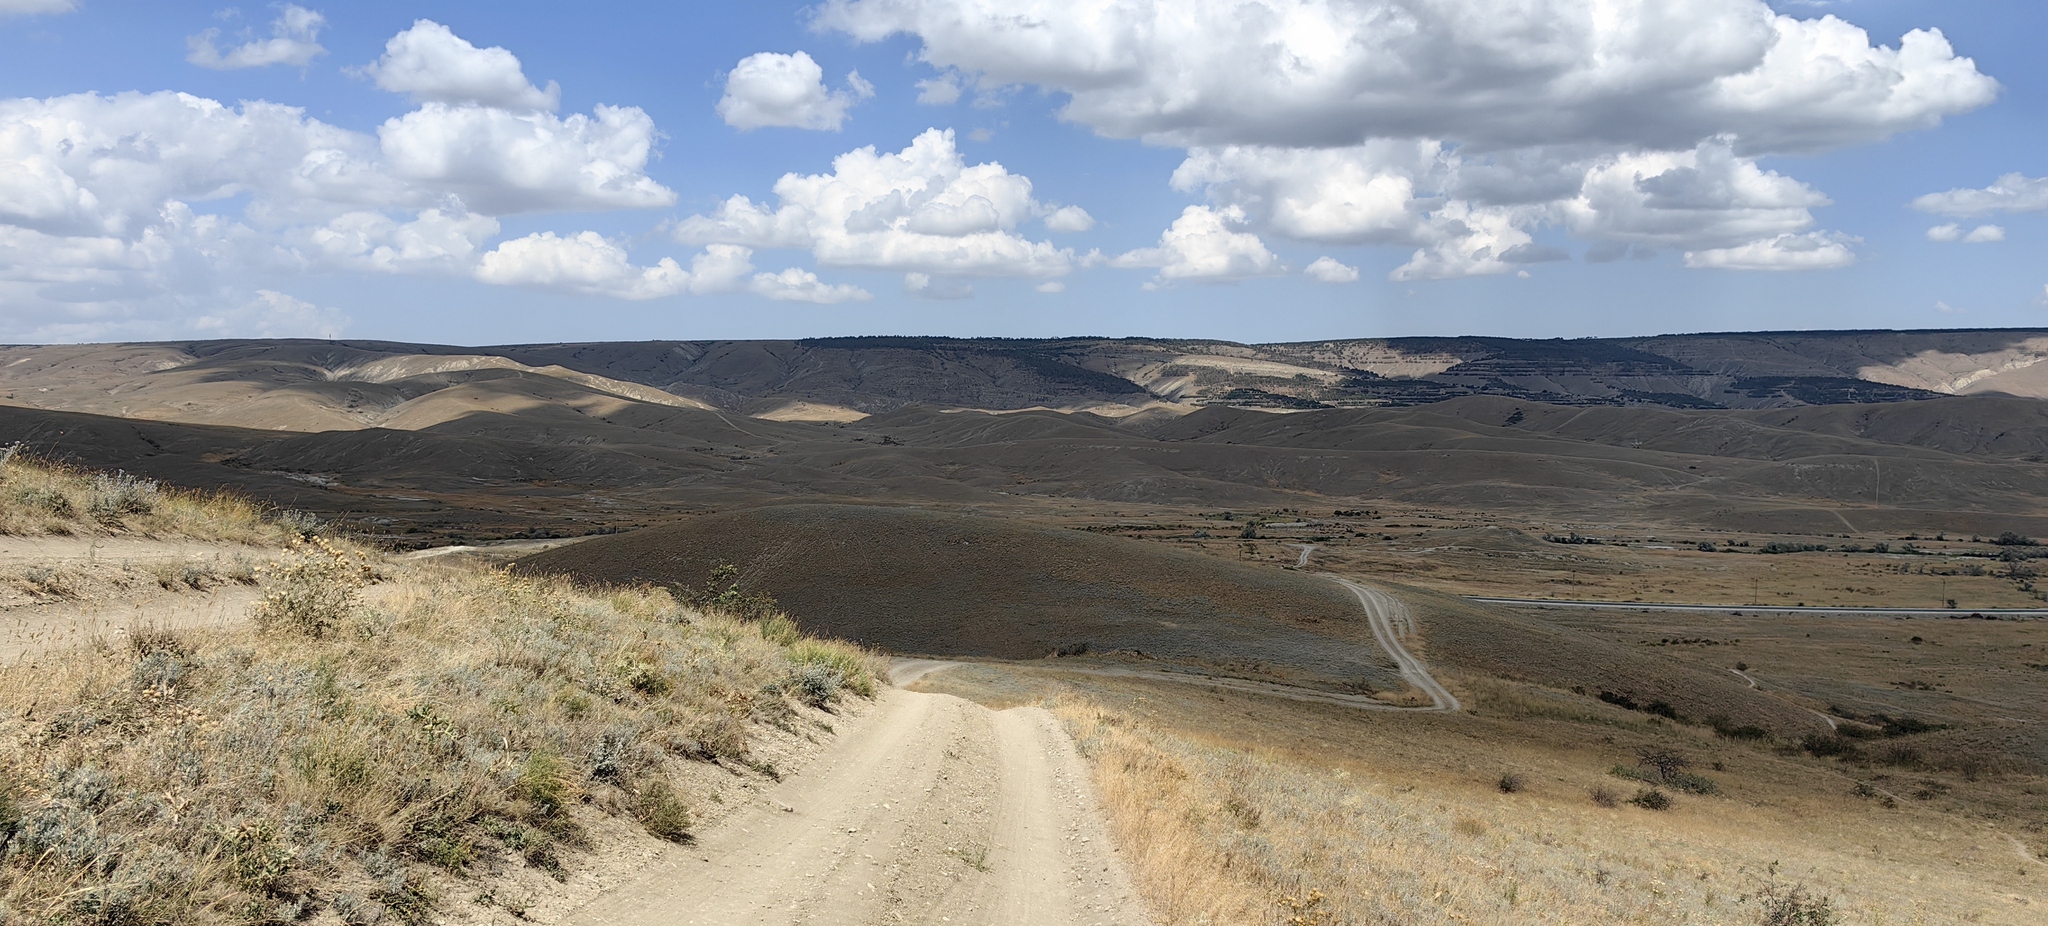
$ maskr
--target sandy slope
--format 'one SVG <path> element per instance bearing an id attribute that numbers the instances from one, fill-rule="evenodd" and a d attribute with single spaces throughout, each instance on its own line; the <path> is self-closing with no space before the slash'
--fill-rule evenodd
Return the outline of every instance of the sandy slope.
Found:
<path id="1" fill-rule="evenodd" d="M 671 853 L 636 879 L 592 901 L 567 919 L 568 923 L 612 926 L 795 924 L 1135 924 L 1148 922 L 1103 831 L 1082 762 L 1052 716 L 1036 707 L 995 712 L 958 698 L 895 689 L 812 765 L 768 792 L 769 799 L 725 818 L 687 850 Z"/>

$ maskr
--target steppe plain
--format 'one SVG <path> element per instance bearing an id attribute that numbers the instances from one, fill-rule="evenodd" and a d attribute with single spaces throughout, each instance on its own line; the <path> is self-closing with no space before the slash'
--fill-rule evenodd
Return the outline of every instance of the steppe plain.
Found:
<path id="1" fill-rule="evenodd" d="M 620 921 L 664 896 L 647 879 L 766 888 L 711 857 L 765 850 L 731 835 L 755 820 L 825 820 L 824 805 L 895 807 L 842 825 L 893 835 L 815 848 L 831 861 L 759 921 L 1011 922 L 1020 897 L 1078 897 L 1070 921 L 1189 923 L 1752 922 L 1824 909 L 1835 923 L 2038 923 L 2048 902 L 2048 636 L 2037 572 L 2048 513 L 2048 331 L 1695 335 L 1613 341 L 1426 339 L 1261 345 L 1145 340 L 975 341 L 899 338 L 458 348 L 369 342 L 229 342 L 0 348 L 0 434 L 36 458 L 231 493 L 264 510 L 306 512 L 387 559 L 394 578 L 364 591 L 371 612 L 406 613 L 414 569 L 638 591 L 684 602 L 774 602 L 803 634 L 855 642 L 915 670 L 872 702 L 796 706 L 745 750 L 672 773 L 694 810 L 699 843 L 677 847 L 641 832 L 628 788 L 592 779 L 596 816 L 553 874 L 478 836 L 465 865 L 418 863 L 452 885 L 425 919 Z M 16 523 L 0 541 L 13 687 L 65 649 L 132 633 L 140 612 L 176 631 L 233 636 L 262 586 L 250 570 L 281 555 L 275 540 L 136 525 L 65 528 Z M 1115 879 L 1023 888 L 1010 874 L 1073 863 L 1084 836 Z M 1002 828 L 1012 809 L 1050 800 L 1102 811 L 1058 821 L 1052 843 Z M 848 756 L 930 755 L 879 777 L 930 784 L 870 794 Z M 1024 745 L 1058 759 L 1027 783 L 1001 775 Z M 937 818 L 990 827 L 969 839 L 924 832 Z M 1392 597 L 1383 614 L 1335 578 Z"/>

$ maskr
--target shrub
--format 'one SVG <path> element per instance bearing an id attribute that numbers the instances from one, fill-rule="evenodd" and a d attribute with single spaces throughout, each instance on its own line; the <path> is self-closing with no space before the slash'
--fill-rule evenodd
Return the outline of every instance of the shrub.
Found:
<path id="1" fill-rule="evenodd" d="M 862 698 L 874 697 L 876 675 L 865 654 L 851 646 L 833 642 L 805 639 L 789 645 L 787 655 L 791 663 L 798 667 L 823 666 L 836 673 L 840 684 Z"/>
<path id="2" fill-rule="evenodd" d="M 1597 806 L 1610 809 L 1619 806 L 1619 797 L 1615 792 L 1603 786 L 1595 786 L 1588 791 L 1589 799 Z"/>
<path id="3" fill-rule="evenodd" d="M 90 485 L 86 514 L 103 523 L 117 523 L 129 515 L 145 515 L 154 511 L 163 495 L 157 481 L 132 476 L 122 471 L 111 474 L 101 473 L 94 476 Z"/>
<path id="4" fill-rule="evenodd" d="M 637 797 L 635 811 L 638 818 L 652 835 L 674 842 L 685 842 L 691 838 L 688 828 L 692 822 L 687 806 L 666 780 L 656 779 L 642 786 Z"/>
<path id="5" fill-rule="evenodd" d="M 1669 782 L 1674 776 L 1683 772 L 1691 766 L 1690 760 L 1683 754 L 1672 750 L 1645 747 L 1638 750 L 1639 766 L 1651 770 L 1656 776 L 1655 780 Z"/>
<path id="6" fill-rule="evenodd" d="M 1851 760 L 1861 757 L 1861 749 L 1852 741 L 1838 732 L 1828 734 L 1809 734 L 1801 740 L 1800 748 L 1816 757 L 1830 757 Z"/>
<path id="7" fill-rule="evenodd" d="M 1526 790 L 1527 784 L 1525 777 L 1518 773 L 1510 773 L 1502 774 L 1495 784 L 1500 792 L 1509 794 L 1518 793 Z"/>
<path id="8" fill-rule="evenodd" d="M 1662 783 L 1662 778 L 1654 771 L 1637 766 L 1617 765 L 1609 769 L 1609 775 L 1635 781 L 1650 783 Z"/>
<path id="9" fill-rule="evenodd" d="M 1737 725 L 1724 716 L 1717 716 L 1710 719 L 1709 723 L 1717 735 L 1724 738 L 1740 740 L 1765 740 L 1771 737 L 1770 731 L 1763 727 L 1751 724 Z"/>
<path id="10" fill-rule="evenodd" d="M 734 758 L 744 755 L 747 750 L 747 731 L 745 721 L 730 713 L 720 711 L 705 715 L 686 727 L 682 735 L 676 741 L 677 751 L 691 757 L 708 761 L 724 758 Z"/>
<path id="11" fill-rule="evenodd" d="M 793 686 L 800 699 L 814 707 L 824 708 L 836 697 L 844 681 L 838 671 L 827 665 L 811 664 L 797 668 Z"/>
<path id="12" fill-rule="evenodd" d="M 367 561 L 320 537 L 309 540 L 291 540 L 278 562 L 259 571 L 272 587 L 251 613 L 258 626 L 267 631 L 295 633 L 320 638 L 351 613 L 357 605 L 360 591 L 374 575 Z"/>
<path id="13" fill-rule="evenodd" d="M 1704 776 L 1682 772 L 1667 777 L 1664 783 L 1677 790 L 1698 795 L 1712 795 L 1720 793 L 1717 782 Z"/>
<path id="14" fill-rule="evenodd" d="M 512 790 L 513 796 L 532 804 L 537 816 L 546 817 L 556 815 L 565 808 L 573 795 L 575 788 L 569 765 L 558 756 L 544 751 L 537 751 L 530 755 L 520 768 Z"/>
<path id="15" fill-rule="evenodd" d="M 1759 926 L 1832 926 L 1836 921 L 1836 916 L 1827 897 L 1814 897 L 1801 886 L 1785 887 L 1772 884 L 1759 893 L 1758 898 L 1761 906 Z"/>
<path id="16" fill-rule="evenodd" d="M 1667 794 L 1661 790 L 1653 788 L 1639 790 L 1634 796 L 1629 799 L 1629 803 L 1651 811 L 1664 811 L 1672 808 L 1675 804 L 1674 800 Z"/>
<path id="17" fill-rule="evenodd" d="M 721 563 L 716 566 L 700 591 L 693 594 L 681 588 L 679 597 L 702 609 L 744 619 L 764 619 L 777 611 L 777 600 L 766 594 L 749 594 L 742 590 L 743 577 L 739 567 L 731 563 Z"/>
<path id="18" fill-rule="evenodd" d="M 76 516 L 76 511 L 68 495 L 51 487 L 26 487 L 19 490 L 16 495 L 17 502 L 24 507 L 44 513 L 54 518 L 67 519 Z"/>
<path id="19" fill-rule="evenodd" d="M 286 537 L 296 537 L 302 540 L 310 539 L 325 530 L 327 523 L 309 513 L 293 509 L 289 509 L 277 513 L 274 518 L 275 523 L 286 532 Z"/>

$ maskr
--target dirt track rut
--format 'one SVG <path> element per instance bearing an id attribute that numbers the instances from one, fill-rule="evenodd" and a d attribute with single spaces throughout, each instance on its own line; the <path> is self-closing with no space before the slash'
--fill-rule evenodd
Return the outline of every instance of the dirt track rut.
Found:
<path id="1" fill-rule="evenodd" d="M 1423 663 L 1405 648 L 1402 640 L 1416 631 L 1414 619 L 1404 603 L 1391 595 L 1350 580 L 1331 577 L 1354 593 L 1366 612 L 1376 639 L 1395 661 L 1403 678 L 1430 697 L 1433 703 L 1430 710 L 1454 712 L 1462 709 L 1459 700 L 1432 677 Z"/>
<path id="2" fill-rule="evenodd" d="M 764 802 L 736 813 L 631 881 L 584 906 L 566 921 L 587 926 L 732 926 L 818 924 L 956 924 L 960 926 L 1049 926 L 1148 923 L 1104 831 L 1080 759 L 1054 717 L 1037 707 L 994 712 L 962 698 L 890 689 L 876 708 L 808 769 L 773 788 Z"/>

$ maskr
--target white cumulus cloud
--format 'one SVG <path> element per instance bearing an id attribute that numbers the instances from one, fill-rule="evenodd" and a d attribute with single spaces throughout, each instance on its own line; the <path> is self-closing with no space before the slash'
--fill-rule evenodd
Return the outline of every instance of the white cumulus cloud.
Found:
<path id="1" fill-rule="evenodd" d="M 1307 266 L 1304 271 L 1306 275 L 1320 282 L 1333 284 L 1352 283 L 1360 280 L 1360 273 L 1357 267 L 1346 265 L 1329 256 L 1322 256 Z"/>
<path id="2" fill-rule="evenodd" d="M 402 222 L 380 211 L 347 212 L 318 227 L 293 232 L 291 237 L 303 240 L 305 250 L 327 265 L 387 273 L 459 273 L 474 264 L 486 242 L 497 235 L 501 226 L 495 218 L 471 214 L 452 205 L 448 209 L 432 208 L 422 210 L 411 220 Z"/>
<path id="3" fill-rule="evenodd" d="M 294 4 L 283 4 L 279 9 L 279 16 L 270 24 L 272 36 L 262 39 L 252 37 L 223 51 L 218 44 L 220 29 L 212 28 L 187 38 L 188 50 L 187 61 L 198 66 L 222 70 L 262 67 L 283 64 L 306 68 L 315 57 L 326 54 L 326 49 L 317 42 L 318 34 L 327 22 L 322 14 Z"/>
<path id="4" fill-rule="evenodd" d="M 473 207 L 489 213 L 658 207 L 673 204 L 676 194 L 644 173 L 658 135 L 651 117 L 636 107 L 596 106 L 592 115 L 574 114 L 564 118 L 540 110 L 519 111 L 472 105 L 429 103 L 408 114 L 387 121 L 378 130 L 381 148 L 393 174 L 405 180 L 455 192 Z"/>
<path id="5" fill-rule="evenodd" d="M 934 78 L 917 81 L 915 85 L 919 88 L 918 103 L 928 105 L 949 105 L 958 101 L 963 93 L 961 78 L 958 73 L 949 71 Z"/>
<path id="6" fill-rule="evenodd" d="M 184 336 L 195 332 L 192 305 L 249 305 L 262 278 L 324 270 L 465 276 L 477 270 L 500 230 L 497 217 L 517 213 L 652 208 L 671 205 L 676 195 L 645 174 L 659 135 L 646 112 L 627 106 L 565 116 L 523 105 L 513 110 L 476 102 L 430 102 L 384 123 L 373 136 L 311 119 L 301 108 L 260 101 L 231 105 L 183 93 L 126 93 L 0 100 L 0 305 L 0 330 L 12 338 L 53 339 Z M 613 274 L 585 287 L 632 296 L 667 285 L 658 266 L 629 285 Z M 491 273 L 516 275 L 503 254 Z M 409 54 L 399 41 L 393 59 Z"/>
<path id="7" fill-rule="evenodd" d="M 823 84 L 823 70 L 808 53 L 799 50 L 793 54 L 757 53 L 741 60 L 728 75 L 724 94 L 715 109 L 727 125 L 746 131 L 764 127 L 788 127 L 814 130 L 839 131 L 853 105 L 874 95 L 874 87 L 856 72 L 848 73 L 846 90 L 832 91 Z"/>
<path id="8" fill-rule="evenodd" d="M 1107 135 L 1190 149 L 1174 186 L 1205 191 L 1214 205 L 1243 208 L 1255 231 L 1306 241 L 1416 247 L 1417 255 L 1397 279 L 1501 272 L 1533 255 L 1530 231 L 1553 225 L 1612 249 L 1776 254 L 1810 230 L 1826 196 L 1796 180 L 1758 167 L 1756 158 L 1874 141 L 1988 104 L 2000 88 L 1935 30 L 1914 30 L 1888 45 L 1834 15 L 1802 19 L 1751 0 L 1188 0 L 828 0 L 816 22 L 865 42 L 909 34 L 945 80 L 1000 87 L 1030 85 L 1066 94 L 1061 116 Z M 1839 262 L 1729 259 L 1714 266 L 1840 266 Z"/>
<path id="9" fill-rule="evenodd" d="M 1961 225 L 1953 222 L 1928 228 L 1925 235 L 1929 240 L 1937 242 L 1992 243 L 2005 241 L 2006 229 L 2000 226 L 1985 224 L 1964 232 Z"/>
<path id="10" fill-rule="evenodd" d="M 388 41 L 383 56 L 362 70 L 383 90 L 408 94 L 421 103 L 470 104 L 509 110 L 552 111 L 559 106 L 559 87 L 552 80 L 544 90 L 535 86 L 526 77 L 519 59 L 507 49 L 496 47 L 480 49 L 438 22 L 422 19 Z"/>
<path id="11" fill-rule="evenodd" d="M 1111 266 L 1130 268 L 1157 268 L 1156 285 L 1178 282 L 1221 282 L 1286 273 L 1285 264 L 1254 234 L 1240 229 L 1246 215 L 1235 205 L 1218 210 L 1203 206 L 1189 206 L 1163 234 L 1157 247 L 1134 250 L 1110 259 Z"/>
<path id="12" fill-rule="evenodd" d="M 1393 273 L 1398 280 L 1506 272 L 1512 265 L 1567 258 L 1565 251 L 1535 244 L 1532 232 L 1549 225 L 1615 248 L 1712 250 L 1773 241 L 1782 235 L 1804 232 L 1816 224 L 1812 209 L 1828 204 L 1828 198 L 1797 180 L 1759 168 L 1754 159 L 1737 156 L 1723 138 L 1684 151 L 1605 154 L 1542 150 L 1471 156 L 1437 141 L 1379 141 L 1344 148 L 1314 149 L 1237 146 L 1193 149 L 1173 177 L 1173 186 L 1243 209 L 1255 225 L 1281 237 L 1326 244 L 1379 244 L 1418 247 L 1418 259 Z"/>
<path id="13" fill-rule="evenodd" d="M 489 284 L 540 287 L 637 300 L 676 295 L 689 291 L 693 277 L 672 258 L 664 258 L 653 266 L 642 267 L 634 265 L 625 249 L 590 230 L 564 238 L 546 231 L 504 242 L 483 257 L 475 270 L 476 279 Z"/>
<path id="14" fill-rule="evenodd" d="M 0 18 L 19 15 L 58 14 L 72 12 L 78 8 L 79 0 L 0 0 Z"/>
<path id="15" fill-rule="evenodd" d="M 1601 141 L 1628 147 L 1676 150 L 1723 133 L 1739 136 L 1745 150 L 1805 149 L 1872 140 L 1986 104 L 1998 89 L 1935 30 L 1909 31 L 1897 46 L 1874 45 L 1863 30 L 1832 16 L 1806 20 L 1775 13 L 1763 0 L 1541 0 L 1508 5 L 1481 0 L 828 0 L 816 21 L 867 42 L 905 33 L 920 39 L 922 60 L 1001 84 L 1036 84 L 1069 94 L 1062 116 L 1114 137 L 1139 137 L 1175 145 L 1251 144 L 1302 147 L 1345 146 L 1380 137 L 1449 138 L 1499 147 Z"/>
<path id="16" fill-rule="evenodd" d="M 1045 226 L 1049 231 L 1065 233 L 1076 233 L 1085 232 L 1093 228 L 1096 223 L 1092 216 L 1079 206 L 1063 206 L 1052 210 L 1043 219 Z"/>
<path id="17" fill-rule="evenodd" d="M 1913 207 L 1924 212 L 1957 216 L 1975 216 L 2001 213 L 2048 212 L 2048 178 L 2030 178 L 2018 173 L 2009 173 L 2001 177 L 1989 187 L 1981 189 L 1958 189 L 1920 196 L 1913 201 Z"/>
<path id="18" fill-rule="evenodd" d="M 1815 232 L 1798 235 L 1784 235 L 1768 241 L 1753 242 L 1736 247 L 1685 252 L 1685 266 L 1704 269 L 1783 271 L 1834 269 L 1851 265 L 1857 260 L 1851 246 L 1856 240 L 1837 234 Z"/>
<path id="19" fill-rule="evenodd" d="M 996 163 L 965 164 L 951 131 L 925 131 L 899 152 L 883 153 L 870 146 L 837 156 L 833 173 L 816 175 L 786 174 L 773 186 L 777 201 L 773 206 L 735 195 L 711 215 L 693 215 L 676 225 L 676 238 L 688 244 L 727 243 L 760 248 L 797 248 L 810 250 L 822 265 L 958 276 L 1016 276 L 1050 278 L 1068 273 L 1074 261 L 1073 251 L 1023 237 L 1014 231 L 1021 222 L 1052 211 L 1032 197 L 1032 182 Z"/>
<path id="20" fill-rule="evenodd" d="M 682 295 L 701 295 L 745 290 L 774 300 L 831 303 L 868 299 L 872 296 L 856 286 L 825 284 L 811 271 L 793 267 L 777 273 L 754 273 L 751 248 L 713 243 L 693 258 L 687 271 L 675 259 L 665 257 L 650 266 L 635 265 L 624 247 L 590 230 L 566 237 L 544 232 L 504 242 L 481 258 L 474 277 L 483 283 L 550 289 L 631 300 L 646 300 Z"/>
<path id="21" fill-rule="evenodd" d="M 872 294 L 857 286 L 849 284 L 825 284 L 814 272 L 797 268 L 789 268 L 775 274 L 764 273 L 756 274 L 749 285 L 749 291 L 773 300 L 806 302 L 818 304 L 834 304 L 852 301 L 867 301 L 873 298 Z"/>

